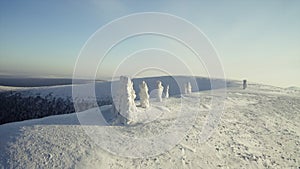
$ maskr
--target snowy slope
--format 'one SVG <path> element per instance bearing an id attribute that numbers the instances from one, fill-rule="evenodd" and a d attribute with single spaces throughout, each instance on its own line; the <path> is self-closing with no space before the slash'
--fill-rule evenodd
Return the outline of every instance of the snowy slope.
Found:
<path id="1" fill-rule="evenodd" d="M 198 115 L 193 126 L 186 134 L 185 138 L 168 152 L 153 157 L 132 159 L 114 155 L 105 151 L 94 143 L 92 139 L 84 132 L 85 127 L 93 131 L 104 126 L 90 125 L 80 126 L 76 114 L 60 115 L 37 119 L 0 125 L 0 168 L 101 168 L 105 169 L 114 168 L 296 168 L 300 167 L 300 103 L 299 92 L 265 85 L 250 84 L 248 90 L 242 90 L 236 87 L 229 88 L 227 92 L 226 107 L 220 123 L 211 138 L 205 143 L 199 142 L 199 136 L 211 105 L 210 91 L 204 91 L 183 97 L 190 103 L 185 108 L 185 112 L 197 112 Z M 142 128 L 136 127 L 129 129 L 123 126 L 107 126 L 128 134 L 154 136 L 160 133 L 171 123 L 176 114 L 181 98 L 170 98 L 162 103 L 170 110 L 164 112 L 159 121 L 143 124 Z M 95 108 L 81 113 L 83 115 L 93 113 Z M 110 109 L 106 105 L 102 110 Z M 140 147 L 145 150 L 150 147 Z M 198 99 L 202 100 L 200 102 L 194 101 Z"/>

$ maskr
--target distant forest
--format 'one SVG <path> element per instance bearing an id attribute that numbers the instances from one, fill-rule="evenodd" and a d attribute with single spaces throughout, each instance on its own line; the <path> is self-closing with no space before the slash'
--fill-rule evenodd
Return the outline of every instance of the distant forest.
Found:
<path id="1" fill-rule="evenodd" d="M 62 85 L 68 85 L 73 83 L 72 79 L 64 78 L 20 78 L 0 75 L 0 85 L 3 86 L 22 87 L 38 87 L 45 86 Z M 89 81 L 85 80 L 76 80 L 77 83 L 86 83 Z"/>
<path id="2" fill-rule="evenodd" d="M 18 92 L 2 92 L 0 95 L 0 124 L 31 119 L 40 118 L 52 115 L 66 114 L 75 112 L 74 106 L 71 97 L 65 98 L 57 97 L 53 97 L 51 93 L 44 97 L 38 96 L 40 95 L 34 96 L 22 96 L 22 94 Z M 81 111 L 89 109 L 96 106 L 87 102 L 82 101 L 79 105 Z M 111 99 L 106 98 L 106 100 L 98 100 L 97 102 L 98 106 L 107 105 L 112 103 Z"/>

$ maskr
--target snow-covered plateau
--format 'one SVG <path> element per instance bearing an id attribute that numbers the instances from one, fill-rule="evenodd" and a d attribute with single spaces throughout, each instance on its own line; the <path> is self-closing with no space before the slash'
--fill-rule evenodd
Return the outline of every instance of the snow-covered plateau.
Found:
<path id="1" fill-rule="evenodd" d="M 81 125 L 77 116 L 85 116 L 97 112 L 98 108 L 94 108 L 78 113 L 56 115 L 42 118 L 4 124 L 0 125 L 0 168 L 99 168 L 103 169 L 142 168 L 162 168 L 166 169 L 187 168 L 195 169 L 202 168 L 293 168 L 300 169 L 300 91 L 294 88 L 282 88 L 265 85 L 249 83 L 246 90 L 242 90 L 242 84 L 236 82 L 237 85 L 229 86 L 226 90 L 225 106 L 220 120 L 208 141 L 202 142 L 200 137 L 202 133 L 203 126 L 209 116 L 210 111 L 213 107 L 211 90 L 194 91 L 181 97 L 174 97 L 174 86 L 170 83 L 170 98 L 163 98 L 162 102 L 156 102 L 150 99 L 150 108 L 143 113 L 155 112 L 150 121 L 132 126 L 122 125 L 99 125 L 95 124 Z M 182 111 L 188 116 L 193 112 L 196 116 L 189 129 L 178 143 L 168 150 L 153 156 L 138 158 L 123 157 L 105 150 L 100 146 L 85 131 L 100 130 L 104 128 L 112 128 L 127 136 L 142 137 L 156 137 L 171 126 L 176 118 L 185 119 L 190 117 L 178 117 L 178 111 Z M 64 88 L 49 87 L 45 90 L 53 90 L 54 95 L 69 95 Z M 110 113 L 111 105 L 99 107 L 104 116 Z M 130 151 L 143 151 L 153 148 L 146 145 L 139 146 Z M 114 143 L 121 154 L 128 150 L 122 149 L 123 143 Z M 153 80 L 153 84 L 149 83 L 149 88 L 157 82 Z M 180 107 L 183 100 L 185 105 Z M 139 105 L 139 99 L 135 102 Z M 31 94 L 37 90 L 33 89 Z M 138 107 L 140 113 L 142 108 Z"/>

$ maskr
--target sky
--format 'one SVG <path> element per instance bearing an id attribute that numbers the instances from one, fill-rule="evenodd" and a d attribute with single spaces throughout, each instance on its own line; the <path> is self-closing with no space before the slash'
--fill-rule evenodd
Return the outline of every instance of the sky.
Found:
<path id="1" fill-rule="evenodd" d="M 285 1 L 273 0 L 241 1 L 237 0 L 217 1 L 125 1 L 105 0 L 101 1 L 91 0 L 47 0 L 43 1 L 37 0 L 1 0 L 0 5 L 0 75 L 43 77 L 72 77 L 75 63 L 79 52 L 91 35 L 104 25 L 120 17 L 139 12 L 162 12 L 178 16 L 187 20 L 197 26 L 209 39 L 217 50 L 226 78 L 240 80 L 245 78 L 250 81 L 269 84 L 283 87 L 300 86 L 300 1 L 295 0 Z M 105 63 L 98 71 L 103 76 L 110 75 L 118 61 L 112 52 Z M 149 41 L 149 36 L 128 44 L 141 45 L 140 41 Z M 189 55 L 180 56 L 185 60 L 189 60 Z M 118 54 L 123 58 L 121 49 Z M 162 56 L 169 57 L 165 52 Z M 179 70 L 175 65 L 173 70 Z M 154 38 L 150 38 L 152 44 Z M 122 49 L 128 49 L 126 45 Z M 197 67 L 195 64 L 190 67 Z M 208 74 L 198 74 L 204 76 Z"/>

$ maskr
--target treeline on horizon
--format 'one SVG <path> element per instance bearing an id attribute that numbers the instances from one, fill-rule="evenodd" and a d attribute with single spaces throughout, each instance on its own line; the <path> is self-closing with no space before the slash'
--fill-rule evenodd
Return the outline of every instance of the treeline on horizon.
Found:
<path id="1" fill-rule="evenodd" d="M 69 78 L 25 78 L 7 77 L 1 77 L 0 75 L 0 86 L 4 86 L 19 87 L 39 87 L 46 86 L 65 85 L 69 85 L 73 83 L 73 79 Z M 81 79 L 83 80 L 78 79 L 78 80 L 75 81 L 78 83 L 86 83 L 89 81 Z"/>
<path id="2" fill-rule="evenodd" d="M 65 114 L 74 113 L 75 111 L 73 103 L 72 98 L 68 97 L 67 98 L 57 97 L 52 96 L 52 93 L 50 93 L 44 97 L 38 95 L 34 96 L 24 96 L 18 92 L 2 92 L 0 95 L 0 124 L 3 124 L 13 122 L 26 120 L 40 118 L 53 115 Z M 82 101 L 79 106 L 81 111 L 89 109 L 93 107 L 97 106 L 88 102 Z M 111 104 L 113 102 L 109 97 L 104 100 L 97 100 L 98 106 L 107 105 Z"/>

